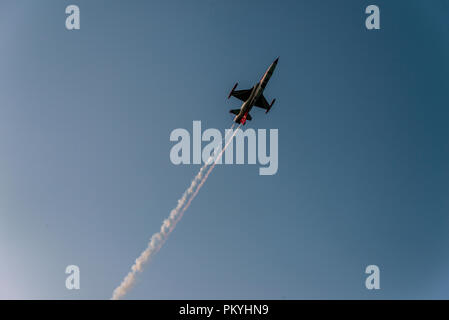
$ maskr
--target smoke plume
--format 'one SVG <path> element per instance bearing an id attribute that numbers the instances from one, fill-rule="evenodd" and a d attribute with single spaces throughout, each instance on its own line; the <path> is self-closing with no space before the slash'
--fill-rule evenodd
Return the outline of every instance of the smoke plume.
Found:
<path id="1" fill-rule="evenodd" d="M 131 268 L 131 270 L 126 276 L 118 287 L 114 291 L 112 297 L 113 300 L 117 300 L 123 298 L 135 284 L 137 274 L 143 271 L 143 267 L 160 249 L 168 238 L 170 234 L 174 229 L 176 225 L 180 220 L 192 201 L 196 196 L 217 162 L 222 156 L 224 152 L 232 140 L 240 126 L 240 124 L 237 129 L 233 131 L 232 135 L 226 143 L 226 137 L 224 138 L 226 144 L 217 157 L 211 156 L 200 169 L 199 171 L 181 197 L 178 201 L 177 206 L 170 212 L 169 217 L 164 220 L 159 231 L 153 234 L 146 248 L 135 261 Z M 213 161 L 214 163 L 206 173 L 206 170 Z M 231 128 L 231 133 L 235 125 L 234 123 Z"/>

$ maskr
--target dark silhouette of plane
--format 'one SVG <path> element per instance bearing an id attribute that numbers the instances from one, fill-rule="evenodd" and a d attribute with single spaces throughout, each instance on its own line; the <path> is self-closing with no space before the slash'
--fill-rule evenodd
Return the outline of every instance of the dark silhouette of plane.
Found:
<path id="1" fill-rule="evenodd" d="M 263 92 L 267 84 L 275 69 L 279 59 L 279 56 L 269 67 L 259 82 L 250 89 L 244 90 L 235 90 L 238 84 L 238 83 L 235 84 L 228 96 L 228 100 L 232 95 L 243 102 L 243 103 L 240 109 L 234 109 L 230 110 L 230 113 L 235 114 L 234 122 L 244 125 L 247 120 L 249 121 L 253 119 L 249 113 L 253 106 L 259 107 L 264 109 L 267 111 L 264 113 L 268 113 L 273 105 L 276 99 L 272 100 L 271 104 L 269 104 L 263 94 Z"/>

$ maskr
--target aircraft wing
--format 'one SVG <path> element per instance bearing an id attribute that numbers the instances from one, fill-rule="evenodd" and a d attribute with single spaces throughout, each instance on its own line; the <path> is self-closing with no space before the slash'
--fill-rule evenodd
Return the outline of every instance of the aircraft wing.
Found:
<path id="1" fill-rule="evenodd" d="M 252 87 L 251 89 L 243 90 L 233 90 L 230 95 L 240 100 L 245 101 L 248 99 L 253 89 Z"/>
<path id="2" fill-rule="evenodd" d="M 260 96 L 256 102 L 255 101 L 255 106 L 267 110 L 270 108 L 270 104 L 267 102 L 266 98 L 262 95 L 260 95 Z"/>

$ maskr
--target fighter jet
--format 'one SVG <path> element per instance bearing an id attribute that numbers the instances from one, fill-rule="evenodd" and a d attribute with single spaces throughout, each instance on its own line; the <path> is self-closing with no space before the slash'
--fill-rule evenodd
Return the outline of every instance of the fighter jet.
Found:
<path id="1" fill-rule="evenodd" d="M 258 83 L 254 85 L 251 89 L 243 90 L 235 90 L 238 84 L 237 82 L 228 95 L 228 100 L 232 95 L 243 102 L 243 103 L 240 109 L 233 109 L 229 112 L 236 115 L 233 121 L 240 124 L 244 125 L 248 119 L 249 122 L 253 119 L 249 113 L 253 106 L 259 107 L 265 109 L 265 113 L 268 113 L 273 105 L 276 99 L 272 100 L 271 104 L 269 104 L 263 94 L 263 92 L 267 84 L 275 69 L 279 59 L 279 56 L 269 67 Z"/>

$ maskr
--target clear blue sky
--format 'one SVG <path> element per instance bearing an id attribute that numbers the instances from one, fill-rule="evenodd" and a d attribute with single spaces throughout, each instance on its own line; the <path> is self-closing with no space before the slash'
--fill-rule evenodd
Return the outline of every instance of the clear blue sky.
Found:
<path id="1" fill-rule="evenodd" d="M 255 83 L 277 55 L 281 60 L 266 90 L 267 99 L 278 98 L 269 115 L 255 109 L 249 127 L 279 129 L 279 170 L 275 176 L 259 176 L 257 166 L 239 165 L 217 167 L 168 241 L 142 275 L 128 298 L 147 299 L 268 298 L 272 299 L 323 298 L 449 298 L 449 199 L 449 145 L 448 106 L 449 6 L 447 1 L 116 1 L 3 1 L 0 8 L 0 298 L 108 299 L 199 169 L 199 165 L 175 166 L 169 161 L 169 133 L 176 128 L 191 128 L 193 120 L 202 120 L 203 127 L 226 129 L 232 119 L 227 110 L 239 107 L 238 101 L 225 99 L 236 80 L 242 89 Z M 364 289 L 365 267 L 373 263 L 381 268 L 381 290 L 375 292 Z M 65 30 L 65 6 L 77 3 L 81 10 L 81 31 Z M 381 9 L 381 31 L 367 31 L 364 25 L 366 7 L 376 3 Z M 65 287 L 65 266 L 75 264 L 81 268 L 81 290 L 69 292 Z"/>

